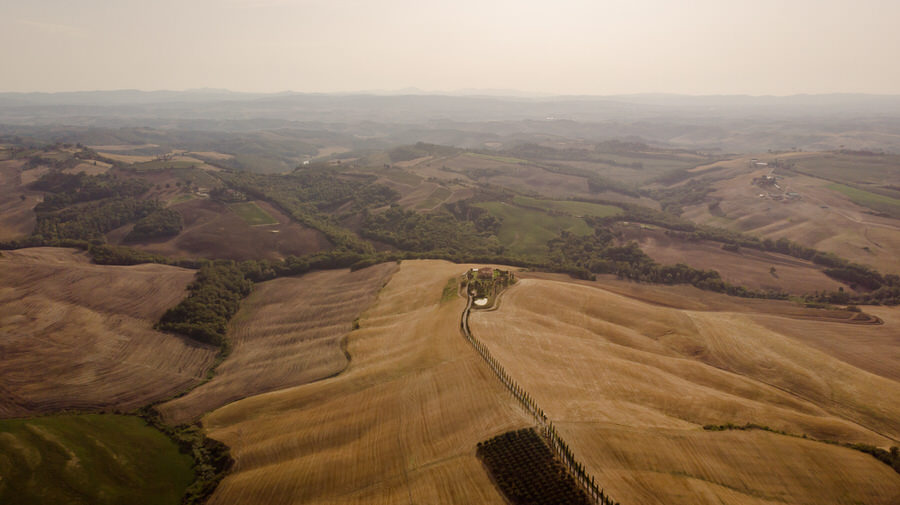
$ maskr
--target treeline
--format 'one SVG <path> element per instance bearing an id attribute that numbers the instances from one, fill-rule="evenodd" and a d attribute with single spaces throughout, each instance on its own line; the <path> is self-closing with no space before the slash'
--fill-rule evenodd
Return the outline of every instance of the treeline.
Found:
<path id="1" fill-rule="evenodd" d="M 709 424 L 703 426 L 703 429 L 709 431 L 722 431 L 739 430 L 743 431 L 755 429 L 798 438 L 802 438 L 834 445 L 838 445 L 865 453 L 874 457 L 883 463 L 891 467 L 895 472 L 900 473 L 900 447 L 892 446 L 888 451 L 869 444 L 857 443 L 840 442 L 832 440 L 818 439 L 811 438 L 806 435 L 799 435 L 788 433 L 784 431 L 771 428 L 769 426 L 752 423 L 747 423 L 743 425 L 738 425 L 731 423 L 727 423 L 719 425 Z"/>
<path id="2" fill-rule="evenodd" d="M 209 260 L 195 259 L 175 259 L 135 249 L 125 246 L 118 246 L 100 243 L 92 243 L 81 241 L 72 241 L 59 247 L 74 247 L 87 250 L 94 263 L 104 265 L 132 265 L 150 263 L 154 263 L 194 269 L 198 269 Z"/>
<path id="3" fill-rule="evenodd" d="M 713 270 L 699 270 L 684 264 L 662 265 L 657 263 L 644 253 L 636 243 L 632 242 L 622 245 L 616 245 L 612 233 L 603 228 L 596 228 L 593 234 L 582 236 L 563 231 L 559 237 L 548 242 L 551 265 L 559 265 L 563 270 L 570 271 L 582 278 L 590 279 L 595 274 L 614 274 L 621 278 L 644 282 L 667 284 L 690 284 L 701 289 L 724 293 L 735 296 L 761 298 L 786 299 L 788 295 L 783 292 L 769 291 L 765 292 L 750 290 L 741 286 L 734 286 L 723 281 L 719 273 Z"/>
<path id="4" fill-rule="evenodd" d="M 239 265 L 230 261 L 217 261 L 203 264 L 194 280 L 189 286 L 189 295 L 177 305 L 164 313 L 156 327 L 160 330 L 178 333 L 192 338 L 198 341 L 218 346 L 228 352 L 228 343 L 226 336 L 227 323 L 237 311 L 241 300 L 251 292 L 252 282 L 246 278 Z"/>
<path id="5" fill-rule="evenodd" d="M 194 460 L 193 469 L 196 477 L 186 490 L 181 505 L 200 505 L 206 502 L 221 481 L 233 466 L 234 462 L 229 449 L 224 443 L 207 437 L 201 427 L 197 424 L 189 425 L 170 426 L 164 423 L 159 414 L 151 405 L 138 410 L 137 415 L 144 419 L 147 423 L 168 436 L 179 448 L 182 453 L 190 454 Z"/>

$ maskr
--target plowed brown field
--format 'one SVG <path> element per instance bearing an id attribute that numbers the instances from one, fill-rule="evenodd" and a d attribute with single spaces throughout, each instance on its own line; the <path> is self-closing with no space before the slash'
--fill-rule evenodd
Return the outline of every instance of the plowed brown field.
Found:
<path id="1" fill-rule="evenodd" d="M 271 504 L 310 503 L 352 504 L 375 503 L 505 503 L 475 456 L 476 443 L 499 433 L 528 425 L 529 420 L 458 331 L 459 316 L 466 303 L 461 299 L 440 303 L 442 290 L 449 278 L 462 273 L 466 267 L 438 261 L 404 262 L 379 295 L 377 301 L 360 319 L 361 328 L 349 334 L 348 349 L 352 359 L 347 369 L 335 377 L 238 401 L 219 409 L 203 418 L 211 436 L 228 444 L 236 463 L 233 473 L 224 480 L 211 499 L 210 504 L 262 503 Z"/>
<path id="2" fill-rule="evenodd" d="M 623 503 L 660 504 L 893 504 L 900 503 L 900 475 L 870 456 L 843 447 L 760 431 L 704 432 L 703 424 L 754 423 L 816 438 L 869 443 L 884 447 L 900 441 L 900 384 L 896 379 L 900 341 L 898 309 L 877 310 L 885 324 L 862 326 L 841 322 L 826 311 L 821 321 L 782 302 L 765 301 L 737 309 L 736 299 L 708 294 L 693 300 L 693 289 L 643 287 L 631 291 L 621 283 L 600 282 L 591 284 L 525 278 L 503 295 L 499 310 L 472 315 L 471 328 L 509 372 L 537 401 L 587 468 L 617 500 Z M 872 351 L 857 351 L 861 344 L 872 345 Z"/>
<path id="3" fill-rule="evenodd" d="M 0 417 L 15 417 L 69 409 L 102 410 L 128 410 L 170 396 L 199 382 L 214 359 L 215 350 L 178 337 L 154 331 L 152 327 L 162 313 L 185 297 L 185 288 L 194 276 L 194 271 L 160 265 L 102 266 L 90 264 L 84 254 L 65 249 L 36 248 L 2 252 L 0 264 Z"/>
<path id="4" fill-rule="evenodd" d="M 184 396 L 162 405 L 158 408 L 166 419 L 175 423 L 187 421 L 235 400 L 258 394 L 303 384 L 337 374 L 347 366 L 348 360 L 341 348 L 341 339 L 352 330 L 352 321 L 373 302 L 377 293 L 397 268 L 396 264 L 387 263 L 354 272 L 339 270 L 316 272 L 299 277 L 283 278 L 255 285 L 253 293 L 242 302 L 241 308 L 232 321 L 228 333 L 233 345 L 233 352 L 217 369 L 214 379 Z"/>

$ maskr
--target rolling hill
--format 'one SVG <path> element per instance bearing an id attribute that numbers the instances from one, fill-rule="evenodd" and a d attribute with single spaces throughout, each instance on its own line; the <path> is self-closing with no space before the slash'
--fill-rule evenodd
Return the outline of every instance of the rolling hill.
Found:
<path id="1" fill-rule="evenodd" d="M 153 327 L 162 313 L 185 296 L 185 288 L 194 276 L 194 271 L 159 265 L 143 265 L 124 267 L 91 265 L 84 254 L 65 249 L 35 248 L 3 252 L 0 263 L 0 374 L 5 378 L 0 387 L 0 417 L 17 417 L 65 410 L 128 411 L 154 401 L 164 399 L 199 383 L 213 362 L 217 350 L 185 338 L 155 331 Z"/>
<path id="2" fill-rule="evenodd" d="M 521 385 L 532 394 L 597 480 L 621 503 L 684 504 L 711 503 L 757 504 L 780 503 L 895 503 L 900 497 L 900 476 L 872 457 L 846 448 L 763 431 L 705 431 L 704 424 L 753 423 L 812 438 L 888 446 L 900 439 L 898 401 L 900 390 L 895 375 L 898 339 L 895 309 L 885 309 L 886 324 L 859 326 L 810 311 L 801 314 L 785 302 L 762 301 L 755 307 L 734 308 L 737 304 L 719 295 L 694 297 L 691 288 L 644 288 L 634 292 L 628 284 L 605 280 L 594 283 L 534 278 L 522 280 L 502 297 L 499 310 L 473 314 L 470 327 Z M 889 351 L 858 354 L 860 338 Z M 858 336 L 840 341 L 845 333 Z"/>

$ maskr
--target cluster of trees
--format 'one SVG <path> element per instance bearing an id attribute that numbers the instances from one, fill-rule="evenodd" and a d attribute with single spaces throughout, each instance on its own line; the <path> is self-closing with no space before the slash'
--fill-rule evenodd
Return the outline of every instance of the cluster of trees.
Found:
<path id="1" fill-rule="evenodd" d="M 129 178 L 119 178 L 108 175 L 101 175 L 89 176 L 84 173 L 70 174 L 54 171 L 46 174 L 31 184 L 30 189 L 46 192 L 44 200 L 35 207 L 35 212 L 39 213 L 55 211 L 79 203 L 117 197 L 122 198 L 137 197 L 145 193 L 149 188 L 149 184 L 142 180 Z"/>
<path id="2" fill-rule="evenodd" d="M 555 460 L 551 451 L 542 438 L 531 427 L 505 433 L 478 444 L 476 454 L 484 463 L 502 491 L 512 504 L 521 505 L 538 503 L 552 505 L 593 505 L 594 501 L 579 487 L 573 478 L 559 462 Z M 611 505 L 617 504 L 601 493 L 600 504 Z"/>
<path id="3" fill-rule="evenodd" d="M 36 223 L 33 233 L 34 238 L 43 244 L 51 245 L 57 240 L 68 239 L 91 240 L 104 240 L 104 234 L 116 228 L 143 218 L 160 209 L 160 205 L 157 201 L 126 198 L 110 198 L 69 207 L 53 212 L 37 212 Z"/>
<path id="4" fill-rule="evenodd" d="M 164 313 L 156 327 L 160 330 L 178 333 L 192 338 L 198 341 L 218 346 L 227 352 L 228 344 L 226 337 L 227 323 L 239 308 L 240 300 L 249 294 L 252 288 L 252 282 L 246 278 L 239 265 L 231 261 L 217 261 L 203 264 L 189 288 L 189 295 L 177 305 Z"/>
<path id="5" fill-rule="evenodd" d="M 36 224 L 31 236 L 0 245 L 5 248 L 48 245 L 53 246 L 65 245 L 86 248 L 84 244 L 64 244 L 73 241 L 89 242 L 102 242 L 106 233 L 118 227 L 147 217 L 153 214 L 163 212 L 158 201 L 138 199 L 150 188 L 147 183 L 139 179 L 123 178 L 107 175 L 66 174 L 59 171 L 51 171 L 31 184 L 31 189 L 45 192 L 44 200 L 35 207 Z"/>
<path id="6" fill-rule="evenodd" d="M 360 233 L 364 237 L 387 243 L 404 251 L 423 252 L 441 252 L 453 255 L 500 255 L 503 249 L 496 237 L 491 232 L 491 225 L 484 231 L 479 231 L 474 222 L 458 220 L 453 214 L 443 211 L 426 214 L 418 213 L 393 205 L 389 210 L 375 214 L 365 213 Z"/>
<path id="7" fill-rule="evenodd" d="M 133 242 L 151 239 L 178 235 L 183 230 L 183 219 L 180 213 L 174 210 L 166 208 L 159 208 L 136 222 L 133 228 L 124 239 L 127 242 Z"/>
<path id="8" fill-rule="evenodd" d="M 702 179 L 700 180 L 692 180 L 680 186 L 666 188 L 649 191 L 645 191 L 646 195 L 659 202 L 664 212 L 679 216 L 683 213 L 683 206 L 701 204 L 714 189 L 709 179 Z"/>

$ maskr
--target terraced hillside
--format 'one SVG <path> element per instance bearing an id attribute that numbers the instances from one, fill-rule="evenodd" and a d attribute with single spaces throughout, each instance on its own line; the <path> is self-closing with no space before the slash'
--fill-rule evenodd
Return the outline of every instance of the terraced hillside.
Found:
<path id="1" fill-rule="evenodd" d="M 461 274 L 467 267 L 439 261 L 405 261 L 379 295 L 376 303 L 360 317 L 360 328 L 350 334 L 347 347 L 352 359 L 348 368 L 336 377 L 244 399 L 221 408 L 202 418 L 211 436 L 228 444 L 236 461 L 233 473 L 224 480 L 209 503 L 214 504 L 253 503 L 283 504 L 296 503 L 505 503 L 475 455 L 477 443 L 503 432 L 528 426 L 529 420 L 458 331 L 459 318 L 466 301 L 460 298 L 442 302 L 440 296 L 449 278 Z"/>
<path id="2" fill-rule="evenodd" d="M 702 425 L 749 422 L 815 438 L 889 446 L 900 441 L 900 384 L 892 370 L 898 369 L 900 341 L 896 309 L 877 310 L 885 324 L 857 325 L 824 310 L 821 314 L 773 301 L 745 303 L 688 288 L 657 288 L 603 280 L 593 283 L 533 278 L 521 280 L 503 296 L 499 310 L 472 314 L 470 327 L 512 376 L 533 396 L 592 475 L 620 502 L 648 504 L 797 504 L 842 503 L 892 504 L 900 501 L 900 475 L 871 456 L 842 447 L 763 431 L 705 431 Z"/>
<path id="3" fill-rule="evenodd" d="M 252 294 L 242 302 L 241 309 L 231 322 L 228 334 L 234 350 L 217 369 L 215 379 L 183 396 L 158 407 L 166 419 L 176 423 L 187 421 L 238 399 L 319 380 L 337 374 L 347 366 L 348 359 L 342 348 L 342 340 L 351 330 L 354 319 L 373 302 L 378 292 L 397 268 L 395 264 L 387 263 L 358 271 L 338 270 L 315 272 L 300 277 L 282 278 L 256 285 Z"/>
<path id="4" fill-rule="evenodd" d="M 108 410 L 129 410 L 172 395 L 199 382 L 213 361 L 216 350 L 179 337 L 155 331 L 152 327 L 162 313 L 185 297 L 185 288 L 194 276 L 194 271 L 159 265 L 143 265 L 123 267 L 91 265 L 84 254 L 65 249 L 35 248 L 3 252 L 0 262 L 0 362 L 0 417 L 16 417 L 69 409 Z"/>

